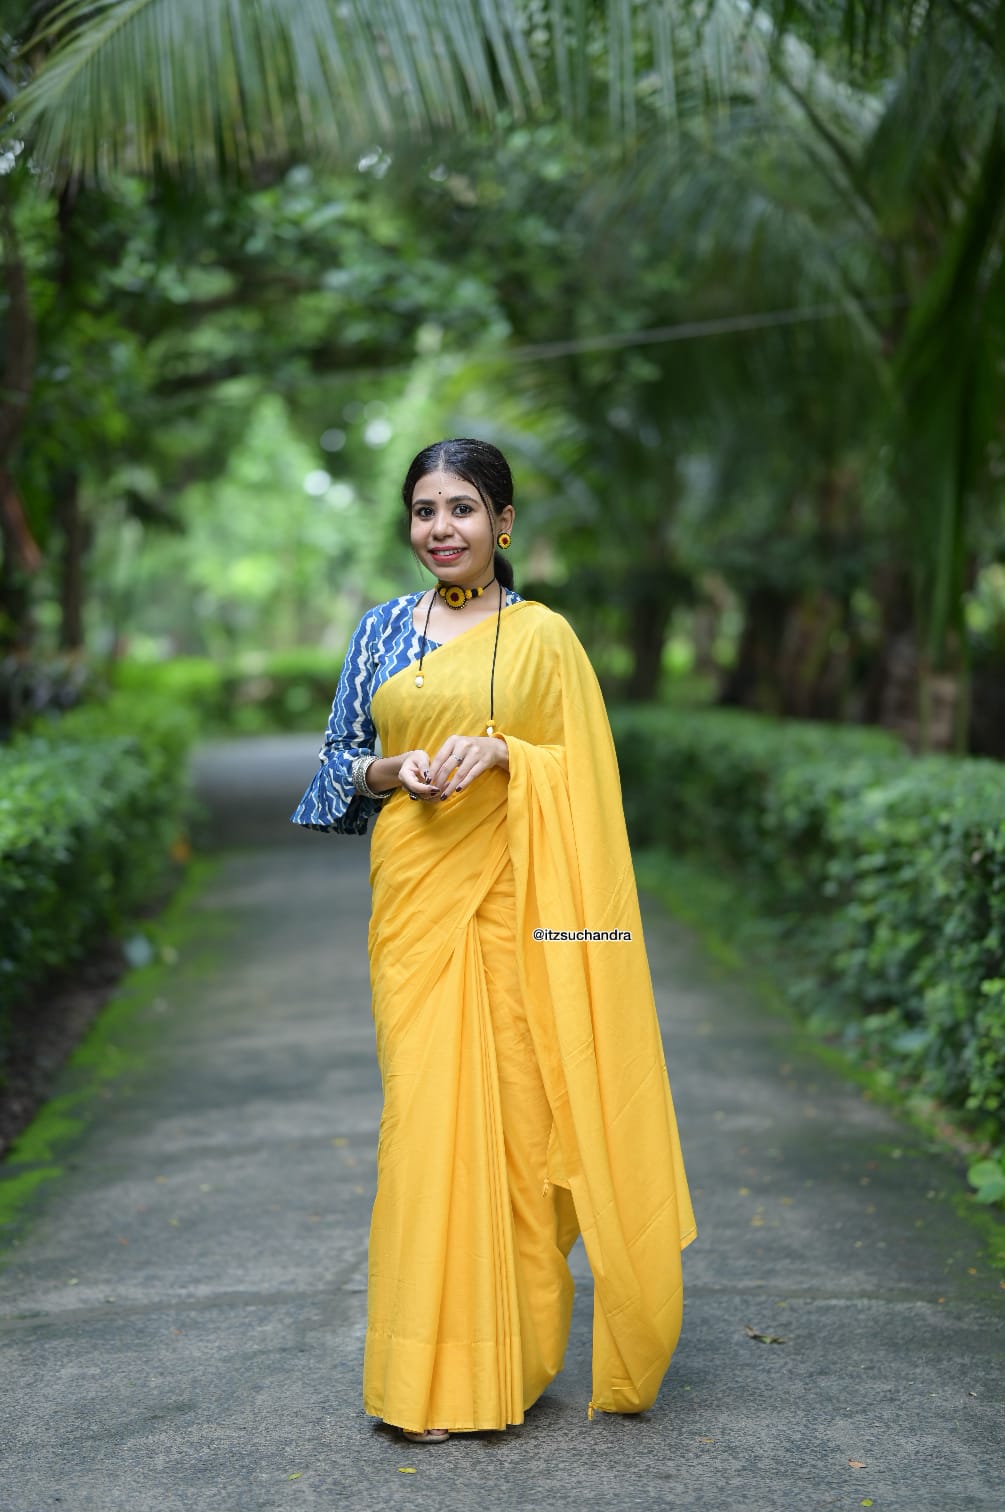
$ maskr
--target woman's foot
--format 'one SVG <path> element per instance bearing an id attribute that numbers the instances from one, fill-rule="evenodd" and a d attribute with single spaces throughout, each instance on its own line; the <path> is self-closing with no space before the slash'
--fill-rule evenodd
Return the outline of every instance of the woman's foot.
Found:
<path id="1" fill-rule="evenodd" d="M 439 1443 L 444 1442 L 450 1437 L 449 1430 L 443 1429 L 428 1429 L 421 1431 L 411 1431 L 402 1429 L 403 1436 L 409 1441 L 419 1443 Z"/>

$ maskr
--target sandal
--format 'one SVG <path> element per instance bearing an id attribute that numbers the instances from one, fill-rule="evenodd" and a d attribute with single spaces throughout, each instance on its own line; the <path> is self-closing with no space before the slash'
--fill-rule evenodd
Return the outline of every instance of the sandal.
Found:
<path id="1" fill-rule="evenodd" d="M 438 1443 L 445 1442 L 450 1436 L 449 1430 L 443 1429 L 428 1429 L 420 1431 L 411 1431 L 402 1429 L 403 1437 L 411 1442 L 422 1443 Z"/>

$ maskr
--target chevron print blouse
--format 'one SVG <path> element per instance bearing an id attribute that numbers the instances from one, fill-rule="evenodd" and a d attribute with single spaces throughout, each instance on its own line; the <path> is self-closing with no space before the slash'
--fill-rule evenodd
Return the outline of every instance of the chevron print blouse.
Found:
<path id="1" fill-rule="evenodd" d="M 377 605 L 365 613 L 353 633 L 345 657 L 320 755 L 321 765 L 291 817 L 292 822 L 311 829 L 337 833 L 365 834 L 370 820 L 379 811 L 380 803 L 355 792 L 351 779 L 351 761 L 362 753 L 376 754 L 376 731 L 370 715 L 371 700 L 379 685 L 420 658 L 422 633 L 413 626 L 413 612 L 425 589 Z M 506 590 L 504 606 L 519 602 L 521 597 L 513 590 Z M 427 637 L 427 654 L 441 644 Z"/>

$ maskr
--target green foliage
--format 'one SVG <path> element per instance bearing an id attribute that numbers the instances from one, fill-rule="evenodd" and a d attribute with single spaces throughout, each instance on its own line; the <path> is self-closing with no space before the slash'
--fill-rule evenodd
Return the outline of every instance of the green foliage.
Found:
<path id="1" fill-rule="evenodd" d="M 971 1185 L 975 1187 L 977 1202 L 989 1205 L 993 1203 L 1005 1201 L 1005 1159 L 1001 1160 L 986 1159 L 974 1163 L 968 1168 L 967 1177 Z"/>
<path id="2" fill-rule="evenodd" d="M 981 1138 L 1001 1142 L 1005 1127 L 1005 769 L 993 762 L 939 757 L 910 758 L 882 731 L 776 720 L 741 712 L 648 708 L 614 713 L 629 824 L 634 834 L 674 852 L 695 852 L 736 868 L 757 888 L 777 921 L 807 949 L 811 972 L 792 989 L 801 1008 L 818 1027 L 838 1035 L 847 1049 L 885 1068 L 890 1077 L 942 1103 Z"/>
<path id="3" fill-rule="evenodd" d="M 193 657 L 153 663 L 127 660 L 117 664 L 114 674 L 116 686 L 124 692 L 146 694 L 165 707 L 179 707 L 197 721 L 201 734 L 245 734 L 298 731 L 317 732 L 325 726 L 341 669 L 341 656 L 321 648 L 305 648 L 295 651 L 248 653 L 222 661 Z"/>
<path id="4" fill-rule="evenodd" d="M 183 827 L 186 811 L 186 753 L 196 729 L 184 707 L 146 695 L 117 693 L 104 704 L 85 705 L 59 719 L 39 723 L 33 732 L 0 749 L 0 1002 L 10 1005 L 48 974 L 80 959 L 99 938 L 152 895 L 167 873 L 171 849 Z M 0 1048 L 6 1030 L 0 1015 Z"/>

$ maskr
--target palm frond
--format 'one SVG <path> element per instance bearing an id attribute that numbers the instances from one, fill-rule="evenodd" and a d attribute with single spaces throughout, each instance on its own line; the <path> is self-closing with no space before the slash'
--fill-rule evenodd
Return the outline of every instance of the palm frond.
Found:
<path id="1" fill-rule="evenodd" d="M 1005 172 L 1005 118 L 999 115 L 984 151 L 979 176 L 965 215 L 912 315 L 898 365 L 902 396 L 902 473 L 910 495 L 917 554 L 916 571 L 927 648 L 934 659 L 944 654 L 948 634 L 961 626 L 966 549 L 970 538 L 969 510 L 982 479 L 1000 415 L 1002 353 L 1000 331 L 1005 285 L 1001 249 L 1005 228 L 1005 211 L 1000 188 Z"/>
<path id="2" fill-rule="evenodd" d="M 504 104 L 521 113 L 535 102 L 536 82 L 525 36 L 510 0 L 494 6 L 491 27 L 478 0 L 243 0 L 63 0 L 32 39 L 31 52 L 41 60 L 36 79 L 16 101 L 17 131 L 30 136 L 36 158 L 50 165 L 70 164 L 87 174 L 120 165 L 140 169 L 215 165 L 236 170 L 304 148 L 331 153 L 401 132 L 459 127 L 474 115 L 488 115 Z"/>
<path id="3" fill-rule="evenodd" d="M 501 111 L 521 120 L 543 109 L 582 122 L 605 95 L 609 120 L 618 135 L 632 138 L 642 118 L 673 118 L 680 75 L 698 76 L 704 94 L 718 98 L 728 89 L 733 59 L 750 19 L 742 0 L 549 0 L 533 9 L 514 0 L 56 0 L 27 46 L 37 75 L 18 97 L 12 130 L 30 139 L 36 161 L 57 171 L 91 175 L 119 167 L 147 172 L 154 167 L 237 170 L 302 151 L 333 157 L 378 141 L 462 131 L 476 121 L 494 121 Z"/>

